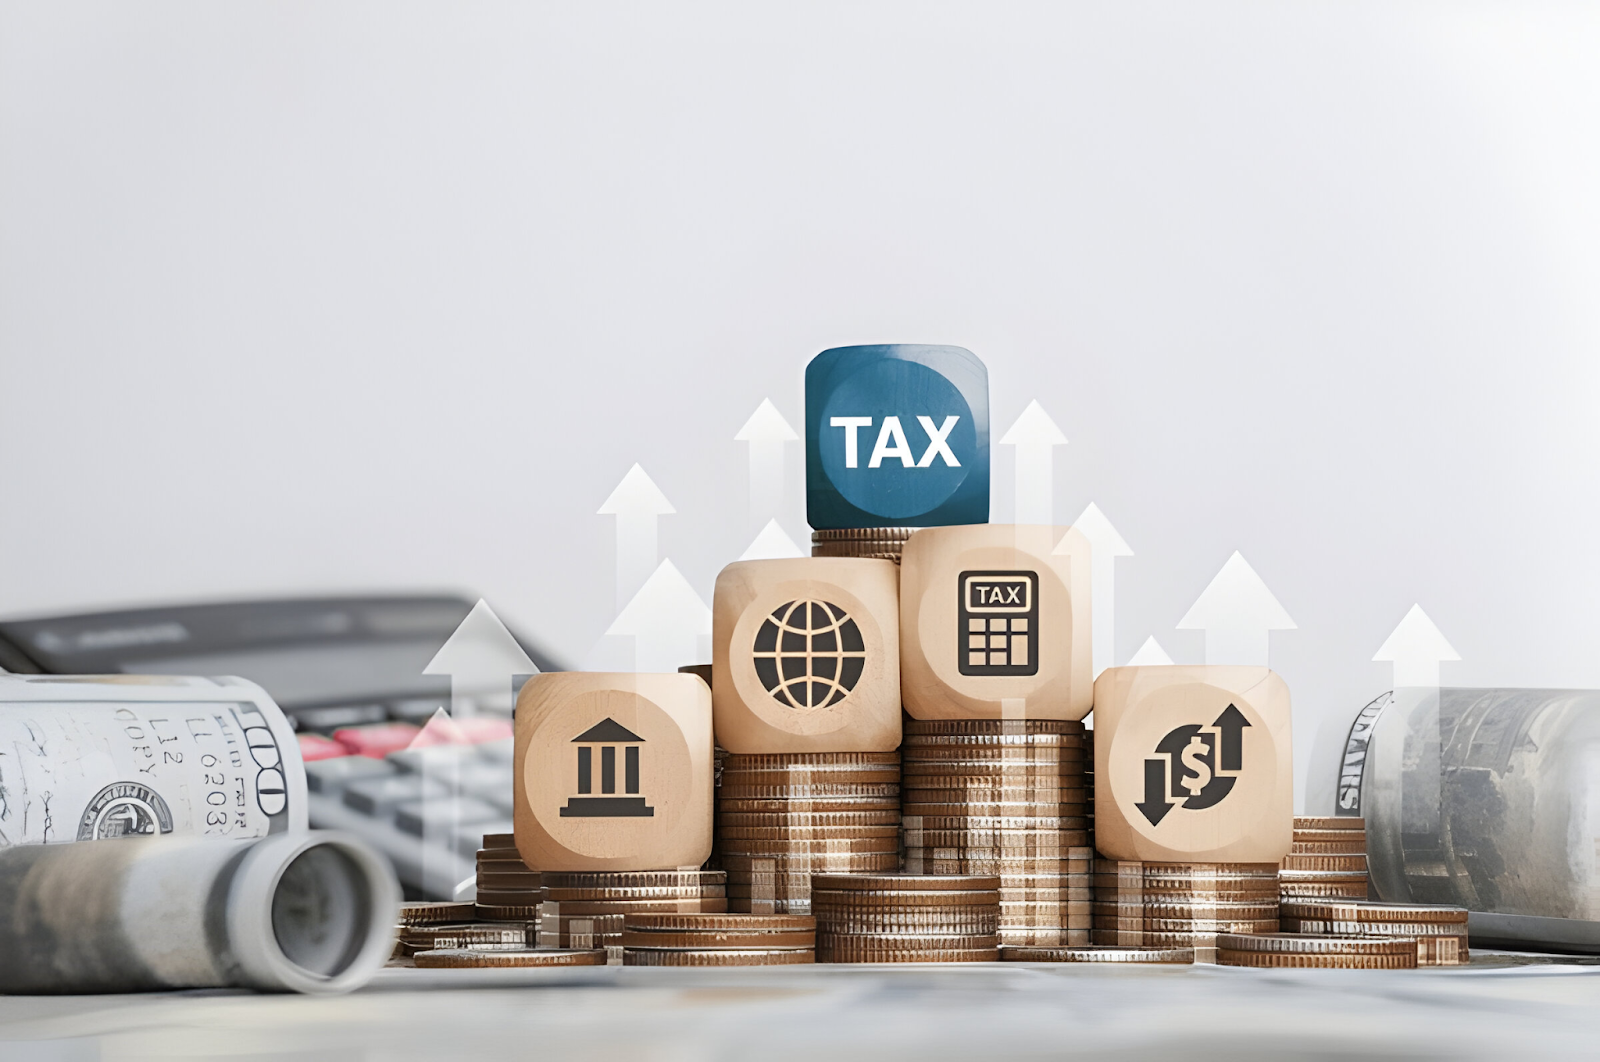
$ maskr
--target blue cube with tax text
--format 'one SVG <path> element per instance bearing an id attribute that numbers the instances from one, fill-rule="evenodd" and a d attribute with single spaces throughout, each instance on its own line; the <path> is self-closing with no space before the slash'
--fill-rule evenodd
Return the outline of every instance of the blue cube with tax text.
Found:
<path id="1" fill-rule="evenodd" d="M 805 382 L 805 422 L 808 523 L 815 529 L 944 525 L 986 523 L 989 518 L 989 438 L 987 372 L 975 354 L 958 346 L 885 344 L 833 348 L 819 353 L 807 366 Z"/>

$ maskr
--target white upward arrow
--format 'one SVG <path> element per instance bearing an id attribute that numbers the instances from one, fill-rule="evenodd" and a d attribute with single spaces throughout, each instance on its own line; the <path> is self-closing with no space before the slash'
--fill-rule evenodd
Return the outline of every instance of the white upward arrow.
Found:
<path id="1" fill-rule="evenodd" d="M 1408 687 L 1427 687 L 1436 688 L 1440 686 L 1440 662 L 1462 659 L 1418 604 L 1414 604 L 1373 657 L 1374 662 L 1393 662 L 1393 686 L 1397 689 Z"/>
<path id="2" fill-rule="evenodd" d="M 1178 624 L 1178 629 L 1203 629 L 1206 633 L 1206 664 L 1268 665 L 1268 630 L 1296 629 L 1296 625 L 1241 554 L 1235 551 Z"/>
<path id="3" fill-rule="evenodd" d="M 1116 557 L 1134 556 L 1133 551 L 1092 501 L 1072 525 L 1088 539 L 1091 546 L 1091 587 L 1092 669 L 1095 676 L 1108 667 L 1115 666 L 1115 628 L 1114 615 L 1115 603 L 1114 566 Z M 1066 552 L 1058 545 L 1057 552 Z"/>
<path id="4" fill-rule="evenodd" d="M 764 521 L 777 515 L 781 506 L 785 480 L 785 445 L 798 439 L 797 434 L 768 398 L 763 400 L 734 437 L 735 441 L 748 442 L 750 526 L 758 526 Z"/>
<path id="5" fill-rule="evenodd" d="M 999 442 L 1003 445 L 1015 446 L 1015 472 L 1016 494 L 1014 522 L 1018 524 L 1053 524 L 1053 447 L 1067 444 L 1066 438 L 1035 399 L 1029 404 Z"/>
<path id="6" fill-rule="evenodd" d="M 657 524 L 659 516 L 675 513 L 675 509 L 637 462 L 630 469 L 598 510 L 599 515 L 616 515 L 616 599 L 619 610 L 631 599 L 657 566 Z"/>
<path id="7" fill-rule="evenodd" d="M 509 687 L 512 676 L 538 674 L 538 669 L 484 600 L 480 599 L 423 671 L 427 675 L 448 674 L 451 678 L 451 715 L 459 720 L 473 710 L 469 695 Z"/>
<path id="8" fill-rule="evenodd" d="M 664 559 L 607 630 L 606 635 L 631 635 L 634 639 L 635 672 L 674 672 L 682 665 L 701 661 L 700 637 L 709 637 L 712 631 L 712 612 L 670 560 Z"/>
<path id="9" fill-rule="evenodd" d="M 770 519 L 738 560 L 778 559 L 804 557 L 803 552 L 783 530 L 776 519 Z"/>
<path id="10" fill-rule="evenodd" d="M 1173 661 L 1153 636 L 1150 636 L 1128 662 L 1128 666 L 1172 665 Z"/>

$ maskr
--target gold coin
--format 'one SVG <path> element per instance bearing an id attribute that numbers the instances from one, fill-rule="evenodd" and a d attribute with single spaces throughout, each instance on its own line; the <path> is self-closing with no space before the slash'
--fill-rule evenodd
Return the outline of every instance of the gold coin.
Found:
<path id="1" fill-rule="evenodd" d="M 967 748 L 925 749 L 917 756 L 907 756 L 900 767 L 900 773 L 907 777 L 938 772 L 986 776 L 1016 774 L 1058 775 L 1076 785 L 1083 783 L 1083 753 L 1075 748 L 1068 753 L 1058 749 L 1001 749 L 990 752 Z"/>
<path id="2" fill-rule="evenodd" d="M 1062 815 L 1082 814 L 1087 797 L 1068 789 L 990 786 L 972 784 L 958 787 L 905 786 L 902 815 L 921 812 L 906 812 L 906 808 L 929 804 L 964 806 L 976 809 L 978 814 L 989 814 L 988 807 L 1009 804 L 1031 804 L 1038 807 L 1052 809 L 1049 814 Z"/>
<path id="3" fill-rule="evenodd" d="M 535 934 L 528 923 L 501 924 L 472 922 L 463 924 L 407 927 L 401 932 L 400 939 L 410 952 L 422 950 L 477 948 L 484 947 L 507 947 L 520 949 L 532 946 Z"/>
<path id="4" fill-rule="evenodd" d="M 630 888 L 693 887 L 725 884 L 726 872 L 695 869 L 681 870 L 631 871 L 587 871 L 565 872 L 546 871 L 543 875 L 543 885 L 559 889 L 607 889 Z"/>
<path id="5" fill-rule="evenodd" d="M 1465 941 L 1467 926 L 1465 922 L 1454 923 L 1426 922 L 1386 922 L 1344 921 L 1320 919 L 1283 918 L 1280 927 L 1282 932 L 1308 935 L 1396 937 L 1411 937 L 1456 936 Z"/>
<path id="6" fill-rule="evenodd" d="M 993 962 L 998 960 L 998 938 L 994 938 L 994 945 L 943 949 L 917 948 L 897 948 L 864 938 L 838 938 L 838 942 L 825 948 L 819 942 L 816 961 L 831 963 L 904 963 Z"/>
<path id="7" fill-rule="evenodd" d="M 811 947 L 761 947 L 696 950 L 692 949 L 642 949 L 624 945 L 622 964 L 626 966 L 689 967 L 719 967 L 744 966 L 810 964 L 815 962 L 815 950 Z"/>
<path id="8" fill-rule="evenodd" d="M 899 825 L 861 826 L 734 826 L 719 824 L 716 832 L 719 838 L 730 840 L 792 840 L 893 838 L 899 835 Z"/>
<path id="9" fill-rule="evenodd" d="M 1082 815 L 1059 815 L 1051 817 L 973 816 L 926 816 L 917 815 L 902 819 L 902 826 L 907 829 L 940 830 L 1048 830 L 1052 829 L 1081 830 L 1085 828 L 1086 818 Z M 1085 858 L 1090 858 L 1088 849 L 1085 845 Z"/>
<path id="10" fill-rule="evenodd" d="M 964 752 L 989 758 L 1001 757 L 1014 752 L 1029 754 L 1036 752 L 1065 754 L 1070 753 L 1081 758 L 1086 770 L 1092 769 L 1092 746 L 1082 735 L 1056 734 L 953 734 L 949 735 L 906 735 L 900 751 L 902 764 L 921 761 L 931 756 L 954 755 L 959 758 Z"/>
<path id="11" fill-rule="evenodd" d="M 1291 845 L 1290 855 L 1365 855 L 1366 847 L 1364 837 L 1348 840 L 1306 841 L 1294 840 Z"/>
<path id="12" fill-rule="evenodd" d="M 782 854 L 756 855 L 725 853 L 722 858 L 729 874 L 752 874 L 805 871 L 810 872 L 881 872 L 898 870 L 900 862 L 899 853 L 882 853 Z"/>
<path id="13" fill-rule="evenodd" d="M 494 890 L 478 889 L 476 903 L 480 906 L 509 907 L 540 903 L 543 897 L 540 889 L 514 889 Z"/>
<path id="14" fill-rule="evenodd" d="M 1319 919 L 1339 922 L 1464 924 L 1469 920 L 1467 908 L 1444 905 L 1395 904 L 1379 902 L 1323 902 L 1299 900 L 1282 904 L 1282 917 L 1301 919 Z"/>
<path id="15" fill-rule="evenodd" d="M 1415 941 L 1406 938 L 1356 937 L 1271 933 L 1267 934 L 1223 934 L 1217 946 L 1237 951 L 1330 955 L 1335 954 L 1375 955 L 1380 954 L 1415 954 Z"/>
<path id="16" fill-rule="evenodd" d="M 1153 931 L 1095 928 L 1090 931 L 1090 943 L 1099 946 L 1144 947 L 1167 947 L 1209 949 L 1206 955 L 1196 957 L 1203 960 L 1209 960 L 1210 951 L 1215 951 L 1218 934 L 1193 932 L 1159 933 Z"/>
<path id="17" fill-rule="evenodd" d="M 862 559 L 878 559 L 889 560 L 899 565 L 901 558 L 899 548 L 890 544 L 869 545 L 867 544 L 855 545 L 847 543 L 825 543 L 813 545 L 811 555 L 815 557 L 852 557 Z"/>
<path id="18" fill-rule="evenodd" d="M 1281 869 L 1307 871 L 1337 871 L 1366 873 L 1368 866 L 1366 854 L 1356 855 L 1345 855 L 1289 855 L 1282 860 Z"/>
<path id="19" fill-rule="evenodd" d="M 1112 930 L 1129 930 L 1160 934 L 1190 934 L 1213 935 L 1225 933 L 1251 934 L 1279 932 L 1280 926 L 1277 919 L 1254 920 L 1234 919 L 1126 919 L 1092 915 L 1090 924 L 1093 929 Z"/>
<path id="20" fill-rule="evenodd" d="M 1203 901 L 1181 902 L 1152 902 L 1114 903 L 1096 900 L 1092 909 L 1096 914 L 1115 917 L 1174 919 L 1202 919 L 1277 920 L 1280 916 L 1278 902 L 1260 903 L 1238 902 L 1208 903 Z"/>
<path id="21" fill-rule="evenodd" d="M 831 890 L 816 886 L 811 894 L 815 906 L 831 908 L 862 907 L 908 911 L 918 911 L 940 906 L 998 906 L 998 890 L 859 890 Z"/>
<path id="22" fill-rule="evenodd" d="M 905 854 L 905 870 L 910 873 L 955 874 L 991 874 L 996 875 L 1049 873 L 1054 870 L 1066 870 L 1071 861 L 1045 857 L 1035 858 L 993 858 L 989 859 L 944 857 L 933 854 L 938 850 L 908 849 Z"/>
<path id="23" fill-rule="evenodd" d="M 610 934 L 619 934 L 623 931 L 626 919 L 643 917 L 645 912 L 636 912 L 601 914 L 585 914 L 577 915 L 548 912 L 538 921 L 541 932 L 552 927 L 578 927 L 588 931 L 600 932 Z"/>
<path id="24" fill-rule="evenodd" d="M 1162 904 L 1190 905 L 1213 904 L 1276 904 L 1281 894 L 1275 889 L 1229 890 L 1125 890 L 1109 888 L 1096 883 L 1093 888 L 1095 899 L 1102 902 L 1127 905 Z"/>
<path id="25" fill-rule="evenodd" d="M 1090 946 L 1090 931 L 1086 928 L 1081 929 L 1049 926 L 1009 927 L 1002 924 L 999 934 L 1002 946 L 1046 946 L 1051 947 Z"/>
<path id="26" fill-rule="evenodd" d="M 921 816 L 925 818 L 952 817 L 1025 818 L 1029 817 L 1048 820 L 1084 816 L 1086 809 L 1083 803 L 1050 803 L 1031 801 L 995 801 L 974 798 L 957 802 L 932 802 L 920 799 L 908 800 L 900 806 L 904 817 Z"/>
<path id="27" fill-rule="evenodd" d="M 787 770 L 723 770 L 718 786 L 730 788 L 807 786 L 824 785 L 851 785 L 897 783 L 901 775 L 899 767 L 889 768 L 881 767 L 844 769 L 798 768 Z"/>
<path id="28" fill-rule="evenodd" d="M 1369 889 L 1364 875 L 1360 881 L 1343 883 L 1283 883 L 1280 887 L 1280 898 L 1285 902 L 1294 899 L 1344 899 L 1359 900 L 1367 898 Z"/>
<path id="29" fill-rule="evenodd" d="M 907 874 L 818 874 L 814 879 L 814 888 L 822 890 L 839 891 L 894 892 L 997 891 L 999 886 L 999 878 L 986 875 L 964 875 L 942 876 Z"/>
<path id="30" fill-rule="evenodd" d="M 1084 734 L 1087 730 L 1081 721 L 1046 719 L 948 719 L 926 720 L 904 718 L 903 723 L 903 734 L 920 736 L 963 735 L 1015 735 Z"/>
<path id="31" fill-rule="evenodd" d="M 514 872 L 510 873 L 489 871 L 480 871 L 475 878 L 477 888 L 481 890 L 510 889 L 537 890 L 542 887 L 539 874 L 531 872 Z"/>
<path id="32" fill-rule="evenodd" d="M 861 528 L 817 529 L 812 532 L 812 543 L 846 541 L 884 541 L 903 542 L 920 528 L 910 527 L 872 527 Z"/>
<path id="33" fill-rule="evenodd" d="M 1322 871 L 1280 870 L 1278 877 L 1280 883 L 1304 883 L 1308 884 L 1325 883 L 1347 883 L 1356 882 L 1365 883 L 1368 876 L 1365 871 Z"/>
<path id="34" fill-rule="evenodd" d="M 1263 968 L 1371 969 L 1413 969 L 1417 967 L 1416 954 L 1322 954 L 1245 951 L 1220 948 L 1216 952 L 1217 965 Z"/>
<path id="35" fill-rule="evenodd" d="M 1115 861 L 1096 858 L 1094 870 L 1098 874 L 1134 874 L 1147 878 L 1225 881 L 1231 879 L 1248 880 L 1271 879 L 1277 876 L 1279 868 L 1276 863 L 1188 863 Z"/>
<path id="36" fill-rule="evenodd" d="M 1360 817 L 1304 817 L 1298 816 L 1293 818 L 1293 828 L 1296 833 L 1303 830 L 1337 830 L 1364 831 L 1366 822 Z"/>
<path id="37" fill-rule="evenodd" d="M 719 792 L 716 805 L 719 814 L 782 814 L 787 815 L 808 814 L 874 813 L 891 812 L 898 815 L 901 808 L 898 794 L 889 797 L 847 798 L 793 798 L 731 799 Z"/>
<path id="38" fill-rule="evenodd" d="M 807 854 L 818 855 L 868 853 L 897 853 L 899 849 L 899 837 L 892 835 L 875 837 L 800 839 L 796 838 L 773 840 L 723 838 L 721 845 L 724 856 L 734 854 L 752 856 L 784 854 L 788 855 Z"/>
<path id="39" fill-rule="evenodd" d="M 745 785 L 724 783 L 717 792 L 720 800 L 772 800 L 846 798 L 858 800 L 870 798 L 893 798 L 899 796 L 900 788 L 897 784 L 887 783 L 860 784 L 832 783 L 769 785 Z"/>
<path id="40" fill-rule="evenodd" d="M 538 918 L 538 903 L 510 905 L 494 905 L 482 903 L 475 903 L 475 919 L 482 921 L 530 921 Z"/>
<path id="41" fill-rule="evenodd" d="M 1001 961 L 1032 962 L 1099 962 L 1177 964 L 1192 964 L 1195 958 L 1193 948 L 1152 948 L 1101 946 L 1055 947 L 1021 946 L 1001 945 L 1000 954 Z"/>
<path id="42" fill-rule="evenodd" d="M 617 900 L 593 901 L 548 901 L 540 905 L 541 917 L 548 915 L 586 915 L 619 914 L 649 911 L 678 912 L 709 912 L 718 913 L 727 911 L 727 899 L 719 896 L 693 899 Z"/>
<path id="43" fill-rule="evenodd" d="M 836 828 L 849 829 L 879 827 L 899 827 L 900 817 L 898 806 L 891 811 L 817 813 L 733 812 L 719 813 L 716 818 L 717 828 L 786 828 L 817 829 Z"/>
<path id="44" fill-rule="evenodd" d="M 1085 888 L 1064 888 L 1052 890 L 1042 889 L 1007 889 L 1002 885 L 999 902 L 1003 913 L 1014 906 L 1029 905 L 1058 905 L 1070 903 L 1092 903 L 1092 891 Z"/>
<path id="45" fill-rule="evenodd" d="M 1055 826 L 1027 829 L 1023 828 L 1002 830 L 978 829 L 938 829 L 914 826 L 904 829 L 907 847 L 940 848 L 980 848 L 1045 847 L 1068 850 L 1085 846 L 1087 839 L 1086 827 L 1081 823 L 1075 826 Z M 1062 851 L 1061 858 L 1067 858 L 1067 851 Z"/>
<path id="46" fill-rule="evenodd" d="M 625 916 L 625 929 L 643 932 L 794 932 L 815 930 L 815 920 L 807 916 L 757 916 L 746 914 L 702 914 L 634 913 Z"/>
<path id="47" fill-rule="evenodd" d="M 475 914 L 473 902 L 422 901 L 401 903 L 399 910 L 398 924 L 402 926 L 418 926 L 457 923 L 473 920 Z"/>
<path id="48" fill-rule="evenodd" d="M 658 949 L 690 949 L 707 950 L 731 948 L 813 948 L 815 941 L 815 930 L 796 930 L 784 932 L 702 931 L 683 932 L 641 931 L 625 928 L 622 935 L 622 946 Z"/>
<path id="49" fill-rule="evenodd" d="M 636 887 L 603 889 L 555 888 L 547 886 L 541 890 L 541 901 L 558 902 L 640 901 L 647 900 L 694 900 L 720 897 L 725 895 L 726 884 L 713 885 L 666 887 Z"/>
<path id="50" fill-rule="evenodd" d="M 542 950 L 496 951 L 461 949 L 443 949 L 417 952 L 413 959 L 418 968 L 560 967 L 567 966 L 597 966 L 606 964 L 606 952 L 600 949 L 578 950 Z"/>
<path id="51" fill-rule="evenodd" d="M 809 766 L 818 767 L 850 767 L 854 766 L 877 767 L 887 766 L 898 767 L 900 760 L 899 752 L 813 752 L 806 753 L 748 754 L 728 754 L 724 762 L 724 770 L 775 770 Z"/>

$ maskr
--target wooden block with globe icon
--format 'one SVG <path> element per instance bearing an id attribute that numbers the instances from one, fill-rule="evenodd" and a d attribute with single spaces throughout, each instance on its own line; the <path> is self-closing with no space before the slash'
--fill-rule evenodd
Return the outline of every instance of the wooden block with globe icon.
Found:
<path id="1" fill-rule="evenodd" d="M 1198 863 L 1277 863 L 1289 852 L 1293 833 L 1293 790 L 1290 695 L 1284 680 L 1265 667 L 1167 665 L 1109 668 L 1095 682 L 1095 847 L 1105 859 L 1126 861 Z"/>
<path id="2" fill-rule="evenodd" d="M 524 686 L 517 703 L 514 772 L 514 822 L 517 848 L 525 863 L 542 871 L 636 871 L 698 866 L 708 858 L 712 843 L 713 751 L 710 691 L 697 675 L 560 672 L 537 675 Z"/>
<path id="3" fill-rule="evenodd" d="M 1090 628 L 1090 545 L 1082 533 L 1068 527 L 980 524 L 927 528 L 912 534 L 902 553 L 900 608 L 902 691 L 906 711 L 916 719 L 1005 718 L 1081 720 L 1094 705 Z"/>
<path id="4" fill-rule="evenodd" d="M 736 562 L 723 569 L 716 582 L 713 609 L 713 693 L 716 737 L 721 747 L 738 754 L 821 752 L 890 752 L 901 744 L 901 720 L 897 566 L 890 560 L 859 558 L 801 558 Z"/>

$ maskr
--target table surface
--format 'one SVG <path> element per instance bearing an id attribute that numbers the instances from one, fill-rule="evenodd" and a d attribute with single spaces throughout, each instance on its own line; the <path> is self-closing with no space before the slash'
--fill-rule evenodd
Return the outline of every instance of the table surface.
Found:
<path id="1" fill-rule="evenodd" d="M 278 996 L 226 991 L 59 997 L 0 997 L 0 1059 L 4 1062 L 105 1062 L 139 1059 L 529 1059 L 720 1059 L 1061 1058 L 1194 1060 L 1368 1057 L 1410 1059 L 1600 1057 L 1600 958 L 1539 957 L 1479 951 L 1471 966 L 1389 972 L 1238 969 L 1222 967 L 1004 963 L 963 965 L 770 967 L 719 971 L 610 967 L 539 970 L 383 970 L 364 990 L 342 997 Z"/>

